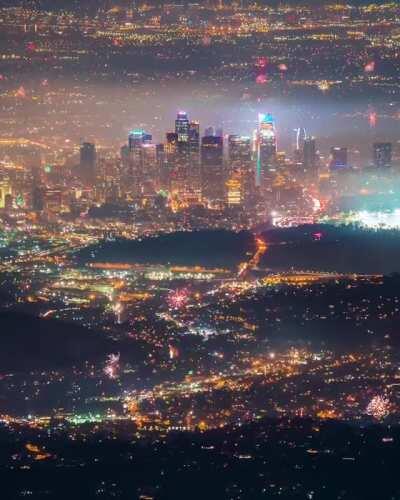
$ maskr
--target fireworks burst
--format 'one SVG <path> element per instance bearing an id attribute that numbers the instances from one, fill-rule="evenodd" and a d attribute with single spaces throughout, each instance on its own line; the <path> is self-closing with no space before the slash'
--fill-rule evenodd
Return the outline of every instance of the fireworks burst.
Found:
<path id="1" fill-rule="evenodd" d="M 168 293 L 167 300 L 168 306 L 172 309 L 179 309 L 183 307 L 187 304 L 189 298 L 187 289 L 182 289 L 178 290 L 174 290 Z"/>
<path id="2" fill-rule="evenodd" d="M 383 396 L 377 395 L 372 398 L 368 405 L 366 409 L 367 414 L 373 417 L 377 420 L 381 420 L 385 418 L 390 412 L 390 404 L 387 398 Z"/>
<path id="3" fill-rule="evenodd" d="M 370 61 L 364 66 L 364 70 L 366 73 L 370 73 L 374 72 L 375 68 L 375 61 Z"/>
<path id="4" fill-rule="evenodd" d="M 120 369 L 119 360 L 120 362 L 120 354 L 118 353 L 116 354 L 110 354 L 108 357 L 103 371 L 106 376 L 111 379 L 115 379 L 118 378 L 118 374 Z"/>
<path id="5" fill-rule="evenodd" d="M 123 305 L 119 302 L 118 302 L 113 305 L 113 310 L 116 316 L 118 324 L 122 322 L 122 314 L 124 310 Z"/>
<path id="6" fill-rule="evenodd" d="M 179 356 L 179 352 L 176 346 L 169 345 L 169 357 L 171 361 Z"/>
<path id="7" fill-rule="evenodd" d="M 21 86 L 16 90 L 15 95 L 15 97 L 24 99 L 25 97 L 26 99 L 27 95 L 24 87 L 22 86 Z"/>

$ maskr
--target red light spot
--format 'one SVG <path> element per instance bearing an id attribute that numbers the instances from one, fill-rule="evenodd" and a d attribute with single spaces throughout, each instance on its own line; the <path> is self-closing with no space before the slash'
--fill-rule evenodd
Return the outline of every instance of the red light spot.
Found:
<path id="1" fill-rule="evenodd" d="M 32 52 L 36 51 L 37 47 L 35 43 L 33 42 L 28 42 L 26 46 L 26 49 L 31 52 Z"/>
<path id="2" fill-rule="evenodd" d="M 375 62 L 373 61 L 371 61 L 364 66 L 364 71 L 367 73 L 371 73 L 375 71 Z"/>
<path id="3" fill-rule="evenodd" d="M 371 128 L 375 128 L 377 124 L 377 113 L 375 112 L 370 112 L 368 116 L 369 125 Z"/>

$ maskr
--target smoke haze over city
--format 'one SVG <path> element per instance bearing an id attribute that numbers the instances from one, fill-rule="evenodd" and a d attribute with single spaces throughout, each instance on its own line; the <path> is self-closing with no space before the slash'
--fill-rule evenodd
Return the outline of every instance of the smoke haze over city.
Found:
<path id="1" fill-rule="evenodd" d="M 151 500 L 202 499 L 394 500 L 400 497 L 398 466 L 400 430 L 399 356 L 400 336 L 400 8 L 399 2 L 261 1 L 140 2 L 136 0 L 16 1 L 0 1 L 0 473 L 3 499 Z"/>

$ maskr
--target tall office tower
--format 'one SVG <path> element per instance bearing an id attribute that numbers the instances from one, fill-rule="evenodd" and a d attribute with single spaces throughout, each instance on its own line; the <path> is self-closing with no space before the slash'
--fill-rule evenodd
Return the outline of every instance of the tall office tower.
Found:
<path id="1" fill-rule="evenodd" d="M 189 131 L 190 125 L 186 112 L 180 110 L 175 121 L 175 133 L 177 137 L 177 149 L 175 159 L 173 182 L 173 186 L 172 191 L 182 203 L 185 199 L 188 191 L 188 179 L 190 167 L 190 150 Z"/>
<path id="2" fill-rule="evenodd" d="M 103 202 L 115 204 L 120 199 L 121 193 L 120 189 L 121 187 L 121 168 L 122 160 L 116 157 L 106 159 L 99 162 L 98 170 L 102 173 L 98 177 L 96 185 L 96 199 L 102 199 Z"/>
<path id="3" fill-rule="evenodd" d="M 241 197 L 241 202 L 250 203 L 254 200 L 255 188 L 255 163 L 252 156 L 252 142 L 250 136 L 229 135 L 228 140 L 228 170 L 230 179 L 235 178 L 236 181 L 240 180 Z"/>
<path id="4" fill-rule="evenodd" d="M 144 144 L 150 144 L 152 140 L 152 135 L 146 132 L 142 129 L 133 129 L 133 130 L 129 132 L 128 139 L 128 144 L 129 150 L 130 152 L 136 149 L 140 149 L 140 147 Z"/>
<path id="5" fill-rule="evenodd" d="M 392 167 L 392 144 L 387 142 L 385 143 L 374 143 L 373 148 L 373 156 L 374 166 L 378 168 Z"/>
<path id="6" fill-rule="evenodd" d="M 258 116 L 258 127 L 256 133 L 256 152 L 257 156 L 256 175 L 256 186 L 259 187 L 264 188 L 266 183 L 271 180 L 275 171 L 275 164 L 277 148 L 275 125 L 275 121 L 271 114 L 266 114 L 260 113 Z"/>
<path id="7" fill-rule="evenodd" d="M 13 208 L 13 195 L 10 193 L 9 193 L 5 195 L 4 206 L 5 210 L 8 212 L 12 210 Z"/>
<path id="8" fill-rule="evenodd" d="M 329 166 L 331 170 L 341 170 L 348 167 L 348 152 L 347 148 L 343 147 L 331 147 L 330 151 L 330 155 Z"/>
<path id="9" fill-rule="evenodd" d="M 220 136 L 206 136 L 202 138 L 201 147 L 201 168 L 202 190 L 202 199 L 213 204 L 219 204 L 224 202 L 225 194 L 225 178 L 223 164 L 223 138 Z"/>
<path id="10" fill-rule="evenodd" d="M 252 151 L 251 136 L 228 135 L 228 148 L 229 170 L 237 170 L 241 169 L 244 164 L 248 164 L 252 159 Z"/>
<path id="11" fill-rule="evenodd" d="M 156 153 L 157 175 L 158 179 L 159 189 L 164 191 L 168 190 L 167 186 L 168 180 L 168 166 L 166 154 L 166 148 L 164 144 L 161 143 L 156 145 Z"/>
<path id="12" fill-rule="evenodd" d="M 298 164 L 302 164 L 303 162 L 303 154 L 304 144 L 307 138 L 307 133 L 305 128 L 304 127 L 300 127 L 296 129 L 294 129 L 295 135 L 294 153 L 293 156 L 294 162 Z"/>
<path id="13" fill-rule="evenodd" d="M 295 141 L 296 141 L 295 145 L 295 149 L 299 151 L 303 150 L 304 143 L 306 140 L 308 136 L 305 128 L 304 127 L 300 127 L 296 129 L 295 130 Z"/>
<path id="14" fill-rule="evenodd" d="M 181 204 L 200 200 L 200 168 L 199 163 L 200 137 L 199 126 L 198 122 L 189 122 L 186 112 L 180 111 L 177 115 L 175 122 L 175 133 L 167 133 L 166 156 L 167 169 L 169 173 L 169 185 L 168 189 L 176 198 Z"/>
<path id="15" fill-rule="evenodd" d="M 126 197 L 136 202 L 140 202 L 141 198 L 145 172 L 144 171 L 144 150 L 145 146 L 151 144 L 152 136 L 144 131 L 143 129 L 133 129 L 128 136 L 128 143 L 129 155 L 128 160 L 125 164 L 122 179 L 122 186 Z"/>
<path id="16" fill-rule="evenodd" d="M 162 188 L 176 195 L 183 196 L 186 179 L 186 164 L 182 164 L 182 157 L 186 158 L 185 148 L 178 142 L 178 134 L 174 132 L 170 132 L 166 134 L 166 141 L 164 149 L 164 155 L 165 169 L 163 177 L 164 181 L 162 185 Z"/>
<path id="17" fill-rule="evenodd" d="M 9 179 L 3 178 L 5 179 L 0 180 L 0 209 L 6 208 L 7 203 L 7 198 L 12 196 L 11 195 L 12 191 Z"/>
<path id="18" fill-rule="evenodd" d="M 165 146 L 167 155 L 168 154 L 175 154 L 177 150 L 177 146 L 178 138 L 177 134 L 173 132 L 168 132 L 166 135 L 166 142 Z"/>
<path id="19" fill-rule="evenodd" d="M 94 183 L 96 176 L 96 149 L 94 143 L 85 142 L 81 144 L 80 151 L 80 175 L 83 181 L 85 182 Z"/>
<path id="20" fill-rule="evenodd" d="M 314 137 L 306 137 L 303 143 L 303 151 L 302 156 L 303 162 L 303 168 L 306 174 L 311 177 L 313 177 L 317 174 L 318 160 L 316 150 L 316 141 Z"/>
<path id="21" fill-rule="evenodd" d="M 201 199 L 201 179 L 200 156 L 200 126 L 198 121 L 192 121 L 189 125 L 189 166 L 187 178 L 187 197 L 189 202 L 199 202 Z"/>
<path id="22" fill-rule="evenodd" d="M 189 119 L 188 121 L 187 113 L 183 111 L 179 111 L 181 112 L 178 112 L 177 117 L 175 121 L 175 133 L 177 134 L 178 142 L 178 143 L 183 144 L 187 144 L 189 141 Z"/>
<path id="23" fill-rule="evenodd" d="M 166 160 L 170 167 L 174 164 L 176 155 L 177 154 L 178 144 L 178 138 L 177 134 L 173 132 L 170 132 L 166 134 L 166 141 L 164 149 Z"/>
<path id="24" fill-rule="evenodd" d="M 143 165 L 141 187 L 141 194 L 142 200 L 146 203 L 152 202 L 156 194 L 160 189 L 159 178 L 158 166 L 157 161 L 157 149 L 155 144 L 144 143 L 143 146 Z"/>
<path id="25" fill-rule="evenodd" d="M 195 121 L 193 121 L 189 123 L 189 144 L 191 153 L 199 153 L 200 149 L 200 127 L 199 122 Z"/>

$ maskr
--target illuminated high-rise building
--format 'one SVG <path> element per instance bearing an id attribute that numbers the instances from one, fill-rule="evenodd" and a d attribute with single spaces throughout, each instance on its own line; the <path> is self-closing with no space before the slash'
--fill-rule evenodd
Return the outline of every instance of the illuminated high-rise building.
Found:
<path id="1" fill-rule="evenodd" d="M 260 113 L 258 116 L 258 126 L 255 137 L 257 162 L 256 167 L 256 184 L 259 188 L 263 183 L 263 182 L 270 178 L 270 174 L 275 170 L 275 161 L 277 149 L 276 133 L 275 128 L 275 121 L 272 115 Z"/>
<path id="2" fill-rule="evenodd" d="M 169 178 L 168 187 L 164 185 L 175 197 L 181 203 L 185 204 L 195 202 L 200 200 L 201 193 L 200 172 L 200 134 L 199 123 L 189 120 L 186 112 L 180 111 L 177 115 L 175 122 L 175 133 L 167 133 L 167 141 L 165 150 L 166 166 L 166 170 Z"/>
<path id="3" fill-rule="evenodd" d="M 134 129 L 129 132 L 128 139 L 128 143 L 129 151 L 140 150 L 140 149 L 142 145 L 147 143 L 147 144 L 151 143 L 152 139 L 152 135 L 146 132 L 142 129 Z"/>
<path id="4" fill-rule="evenodd" d="M 238 170 L 242 169 L 243 165 L 248 165 L 252 160 L 252 151 L 251 136 L 228 135 L 228 148 L 229 170 Z"/>
<path id="5" fill-rule="evenodd" d="M 199 122 L 195 121 L 193 121 L 189 123 L 189 140 L 190 152 L 193 153 L 199 153 L 200 149 L 200 127 Z"/>
<path id="6" fill-rule="evenodd" d="M 123 165 L 122 186 L 125 195 L 133 201 L 140 202 L 143 191 L 143 185 L 146 180 L 145 161 L 146 155 L 145 149 L 151 145 L 152 135 L 141 129 L 133 129 L 128 136 L 128 158 Z M 148 162 L 146 163 L 146 169 L 148 169 Z"/>
<path id="7" fill-rule="evenodd" d="M 189 166 L 187 178 L 187 198 L 190 203 L 194 202 L 195 203 L 201 201 L 201 180 L 200 157 L 200 126 L 198 121 L 191 121 L 189 125 Z"/>
<path id="8" fill-rule="evenodd" d="M 176 121 L 176 129 L 181 132 L 170 132 L 166 134 L 165 156 L 166 162 L 166 167 L 168 172 L 167 183 L 168 184 L 162 187 L 172 193 L 181 200 L 183 199 L 186 191 L 187 175 L 189 164 L 189 139 L 188 126 L 186 129 L 186 118 L 178 113 L 178 117 Z M 180 141 L 179 138 L 184 140 Z"/>
<path id="9" fill-rule="evenodd" d="M 392 144 L 388 142 L 383 143 L 374 143 L 373 148 L 373 158 L 374 166 L 378 168 L 384 168 L 392 166 Z"/>
<path id="10" fill-rule="evenodd" d="M 175 123 L 175 133 L 177 134 L 178 144 L 186 145 L 189 141 L 189 121 L 187 115 L 187 113 L 183 111 L 179 111 L 176 118 Z"/>
<path id="11" fill-rule="evenodd" d="M 190 125 L 186 112 L 180 110 L 175 121 L 175 133 L 177 137 L 177 149 L 175 157 L 174 174 L 172 190 L 181 203 L 185 200 L 188 190 L 189 185 L 190 155 L 190 142 L 189 133 Z"/>
<path id="12" fill-rule="evenodd" d="M 254 199 L 255 177 L 255 164 L 252 153 L 252 141 L 250 136 L 229 135 L 228 140 L 228 170 L 231 181 L 234 178 L 236 182 L 240 179 L 241 201 L 251 203 Z"/>
<path id="13" fill-rule="evenodd" d="M 238 206 L 242 204 L 243 200 L 243 194 L 242 183 L 243 179 L 240 172 L 235 172 L 230 174 L 228 181 L 226 183 L 226 199 L 228 207 Z"/>
<path id="14" fill-rule="evenodd" d="M 223 138 L 220 136 L 206 136 L 202 138 L 201 147 L 201 169 L 202 191 L 202 197 L 203 199 L 213 203 L 223 203 L 225 196 L 225 179 L 223 161 Z"/>
<path id="15" fill-rule="evenodd" d="M 296 141 L 295 148 L 297 151 L 301 151 L 304 147 L 304 143 L 308 136 L 305 128 L 304 127 L 300 127 L 296 129 L 295 130 L 295 137 Z"/>
<path id="16" fill-rule="evenodd" d="M 6 208 L 6 205 L 7 197 L 11 195 L 12 191 L 11 186 L 8 180 L 4 180 L 0 181 L 0 207 L 1 209 Z"/>
<path id="17" fill-rule="evenodd" d="M 168 154 L 172 154 L 176 153 L 177 148 L 178 136 L 176 133 L 172 132 L 168 132 L 166 135 L 166 151 Z"/>

